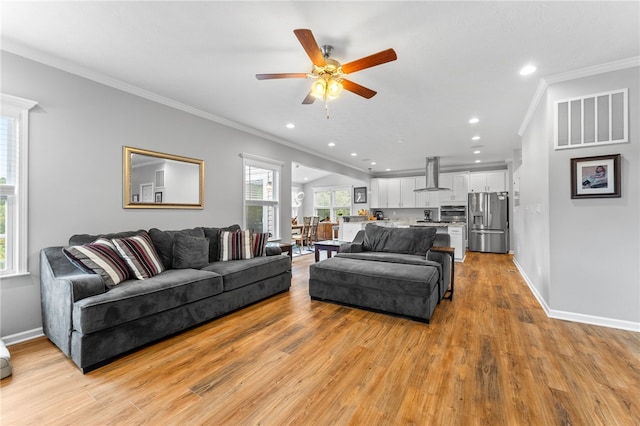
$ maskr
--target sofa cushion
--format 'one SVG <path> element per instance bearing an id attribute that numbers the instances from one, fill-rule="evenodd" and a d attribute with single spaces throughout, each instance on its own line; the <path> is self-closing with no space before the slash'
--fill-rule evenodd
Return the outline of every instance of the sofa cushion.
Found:
<path id="1" fill-rule="evenodd" d="M 173 263 L 172 267 L 175 269 L 182 269 L 189 268 L 200 269 L 208 264 L 209 250 L 209 240 L 204 237 L 195 237 L 179 233 L 175 235 L 173 246 Z"/>
<path id="2" fill-rule="evenodd" d="M 85 334 L 118 326 L 125 323 L 161 312 L 221 293 L 222 289 L 222 278 L 217 274 L 207 271 L 188 269 L 175 270 L 171 269 L 163 272 L 153 277 L 143 281 L 129 280 L 102 294 L 93 296 L 77 301 L 73 306 L 73 329 Z"/>
<path id="3" fill-rule="evenodd" d="M 220 236 L 220 261 L 247 259 L 251 259 L 253 256 L 253 246 L 252 233 L 249 229 L 244 231 L 239 231 L 233 232 L 223 231 Z"/>
<path id="4" fill-rule="evenodd" d="M 238 288 L 276 276 L 291 270 L 291 261 L 288 255 L 277 255 L 275 256 L 267 256 L 255 257 L 251 259 L 214 262 L 203 268 L 203 270 L 216 272 L 223 277 L 224 291 L 228 291 Z"/>
<path id="5" fill-rule="evenodd" d="M 433 227 L 407 228 L 392 228 L 384 227 L 373 224 L 366 224 L 363 247 L 365 251 L 403 253 L 424 256 L 433 244 L 437 229 Z"/>
<path id="6" fill-rule="evenodd" d="M 144 280 L 160 273 L 165 269 L 148 234 L 145 231 L 135 236 L 126 238 L 116 238 L 112 240 L 118 251 L 127 264 L 132 273 L 140 280 Z"/>
<path id="7" fill-rule="evenodd" d="M 431 266 L 440 266 L 439 262 L 432 261 L 427 259 L 426 256 L 420 256 L 416 255 L 399 253 L 379 252 L 344 253 L 340 252 L 335 255 L 337 257 L 342 257 L 354 259 L 367 260 L 407 264 Z"/>
<path id="8" fill-rule="evenodd" d="M 437 290 L 439 281 L 439 268 L 424 265 L 404 264 L 356 259 L 344 257 L 333 257 L 311 265 L 310 270 L 310 280 L 316 280 L 343 285 L 356 288 L 366 288 L 379 290 L 389 293 L 409 294 L 418 296 L 427 297 Z"/>
<path id="9" fill-rule="evenodd" d="M 175 236 L 179 234 L 196 237 L 206 237 L 202 228 L 195 228 L 189 229 L 164 231 L 156 228 L 152 228 L 148 232 L 165 269 L 171 269 L 173 266 L 173 253 L 174 247 L 173 247 Z"/>
<path id="10" fill-rule="evenodd" d="M 109 289 L 130 278 L 130 272 L 128 266 L 120 256 L 112 242 L 102 238 L 100 238 L 90 244 L 66 247 L 62 249 L 66 257 L 78 268 L 84 272 L 100 275 Z"/>

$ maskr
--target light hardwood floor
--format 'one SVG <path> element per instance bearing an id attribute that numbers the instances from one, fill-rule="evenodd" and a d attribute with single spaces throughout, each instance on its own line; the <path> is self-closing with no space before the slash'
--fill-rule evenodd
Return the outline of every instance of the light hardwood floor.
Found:
<path id="1" fill-rule="evenodd" d="M 348 425 L 640 425 L 640 333 L 548 319 L 515 268 L 509 255 L 469 253 L 464 264 L 456 264 L 456 291 L 453 301 L 441 301 L 429 325 L 397 317 L 309 300 L 307 280 L 313 254 L 294 259 L 292 290 L 125 356 L 85 376 L 45 338 L 10 346 L 15 375 L 0 382 L 1 424 L 67 424 Z"/>

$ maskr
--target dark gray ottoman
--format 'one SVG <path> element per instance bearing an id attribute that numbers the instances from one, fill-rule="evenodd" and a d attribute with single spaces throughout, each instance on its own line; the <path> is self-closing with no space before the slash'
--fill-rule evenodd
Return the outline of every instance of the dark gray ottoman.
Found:
<path id="1" fill-rule="evenodd" d="M 310 265 L 309 292 L 312 299 L 336 302 L 347 305 L 409 317 L 416 320 L 428 323 L 440 299 L 438 289 L 439 273 L 438 268 L 431 266 L 366 260 L 341 257 L 335 257 Z"/>

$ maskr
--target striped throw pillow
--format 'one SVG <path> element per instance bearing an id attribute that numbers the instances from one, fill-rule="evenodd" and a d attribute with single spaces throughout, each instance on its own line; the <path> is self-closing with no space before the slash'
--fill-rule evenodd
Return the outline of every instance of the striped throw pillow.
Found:
<path id="1" fill-rule="evenodd" d="M 126 238 L 118 238 L 112 240 L 118 251 L 133 273 L 138 279 L 143 280 L 154 276 L 165 270 L 164 266 L 147 232 L 143 232 L 135 236 Z"/>
<path id="2" fill-rule="evenodd" d="M 231 232 L 227 231 L 221 232 L 220 239 L 220 260 L 222 261 L 246 259 L 251 259 L 253 256 L 253 242 L 251 230 L 241 231 Z"/>
<path id="3" fill-rule="evenodd" d="M 123 259 L 121 258 L 112 242 L 106 239 L 99 239 L 89 244 L 63 248 L 63 252 L 68 259 L 77 267 L 85 272 L 97 274 L 101 276 L 108 288 L 112 288 L 131 277 L 129 269 Z"/>
<path id="4" fill-rule="evenodd" d="M 266 256 L 266 245 L 269 237 L 269 233 L 253 233 L 253 257 Z"/>

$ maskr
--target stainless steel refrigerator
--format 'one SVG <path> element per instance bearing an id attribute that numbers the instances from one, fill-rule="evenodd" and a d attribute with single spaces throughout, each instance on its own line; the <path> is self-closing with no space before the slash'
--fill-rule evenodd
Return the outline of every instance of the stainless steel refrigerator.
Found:
<path id="1" fill-rule="evenodd" d="M 467 215 L 468 229 L 468 249 L 472 251 L 501 253 L 507 253 L 509 250 L 509 228 L 508 205 L 508 193 L 504 192 L 474 192 L 468 194 L 468 211 Z"/>

